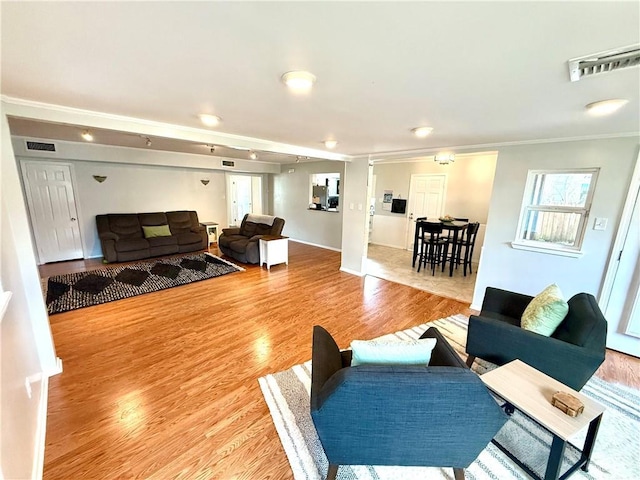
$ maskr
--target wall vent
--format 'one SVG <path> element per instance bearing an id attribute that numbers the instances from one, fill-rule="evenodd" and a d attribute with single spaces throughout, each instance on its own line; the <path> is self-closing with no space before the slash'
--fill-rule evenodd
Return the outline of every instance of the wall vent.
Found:
<path id="1" fill-rule="evenodd" d="M 27 150 L 34 151 L 43 151 L 54 152 L 56 151 L 55 144 L 51 143 L 40 142 L 30 141 L 26 141 L 26 146 Z"/>
<path id="2" fill-rule="evenodd" d="M 234 161 L 226 160 L 222 160 L 222 166 L 225 167 L 235 167 L 235 163 Z"/>
<path id="3" fill-rule="evenodd" d="M 626 47 L 568 60 L 569 73 L 572 82 L 581 80 L 582 78 L 640 65 L 640 44 Z"/>

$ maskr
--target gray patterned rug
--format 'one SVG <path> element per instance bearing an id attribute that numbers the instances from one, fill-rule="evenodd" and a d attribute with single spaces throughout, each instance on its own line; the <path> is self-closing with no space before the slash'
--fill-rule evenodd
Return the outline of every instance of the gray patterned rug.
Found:
<path id="1" fill-rule="evenodd" d="M 243 268 L 209 253 L 203 253 L 186 255 L 136 263 L 119 267 L 49 277 L 45 283 L 45 297 L 49 314 L 54 314 L 161 290 L 244 270 Z"/>
<path id="2" fill-rule="evenodd" d="M 640 392 L 593 377 L 580 392 L 606 406 L 588 472 L 577 470 L 570 479 L 593 479 L 630 480 L 640 478 Z M 311 380 L 311 361 L 285 371 L 260 378 L 259 383 L 296 480 L 325 478 L 328 465 L 309 413 L 309 396 Z M 544 476 L 552 435 L 525 416 L 516 412 L 498 434 L 498 440 L 535 472 Z M 398 480 L 453 479 L 453 470 L 449 468 L 348 466 L 340 466 L 337 478 L 341 480 Z M 465 472 L 465 478 L 473 480 L 501 480 L 512 479 L 525 480 L 531 478 L 495 446 L 491 443 Z M 461 356 L 466 359 L 464 351 L 468 319 L 460 314 L 389 335 L 401 338 L 417 338 L 430 326 L 436 326 Z M 566 448 L 564 470 L 568 462 L 575 463 L 578 457 L 577 448 Z M 474 370 L 479 374 L 496 366 L 481 361 L 474 364 Z M 571 440 L 575 445 L 582 447 L 586 430 Z"/>

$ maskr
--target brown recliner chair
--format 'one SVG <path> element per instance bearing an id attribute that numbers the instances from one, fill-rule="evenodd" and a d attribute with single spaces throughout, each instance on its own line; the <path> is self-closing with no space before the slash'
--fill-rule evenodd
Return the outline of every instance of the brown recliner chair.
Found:
<path id="1" fill-rule="evenodd" d="M 259 248 L 259 239 L 264 236 L 277 236 L 281 235 L 285 222 L 282 218 L 266 215 L 246 214 L 241 223 L 240 227 L 224 228 L 218 240 L 219 249 L 226 255 L 229 256 L 242 263 L 257 264 L 260 262 Z"/>

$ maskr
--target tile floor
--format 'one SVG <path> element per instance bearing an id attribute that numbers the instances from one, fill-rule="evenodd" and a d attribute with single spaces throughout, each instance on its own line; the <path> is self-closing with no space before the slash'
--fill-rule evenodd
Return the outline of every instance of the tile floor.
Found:
<path id="1" fill-rule="evenodd" d="M 368 256 L 366 264 L 366 270 L 367 274 L 420 289 L 443 296 L 471 303 L 473 298 L 473 294 L 476 278 L 477 265 L 473 264 L 473 272 L 465 277 L 461 266 L 454 270 L 453 276 L 449 278 L 448 265 L 444 273 L 437 269 L 433 277 L 429 268 L 417 272 L 417 267 L 412 269 L 412 251 L 372 244 L 368 245 Z"/>

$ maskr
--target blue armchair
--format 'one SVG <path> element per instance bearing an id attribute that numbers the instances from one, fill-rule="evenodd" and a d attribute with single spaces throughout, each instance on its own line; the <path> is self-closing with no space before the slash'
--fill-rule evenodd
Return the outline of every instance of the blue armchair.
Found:
<path id="1" fill-rule="evenodd" d="M 330 334 L 321 327 L 315 325 L 313 337 L 311 404 L 311 415 L 329 463 L 327 479 L 335 479 L 339 465 L 384 465 L 453 467 L 456 480 L 464 479 L 464 469 L 472 463 L 504 424 L 507 418 L 476 374 L 470 371 L 436 328 L 429 328 L 421 338 L 437 338 L 429 366 L 351 366 L 351 351 L 341 352 Z"/>
<path id="2" fill-rule="evenodd" d="M 550 337 L 520 328 L 520 320 L 525 309 L 534 297 L 491 287 L 486 289 L 480 316 L 470 315 L 466 351 L 469 355 L 466 363 L 471 366 L 476 357 L 501 365 L 519 359 L 575 390 L 579 391 L 605 360 L 607 323 L 594 297 L 586 293 L 578 293 L 568 301 L 569 309 L 566 317 Z"/>

